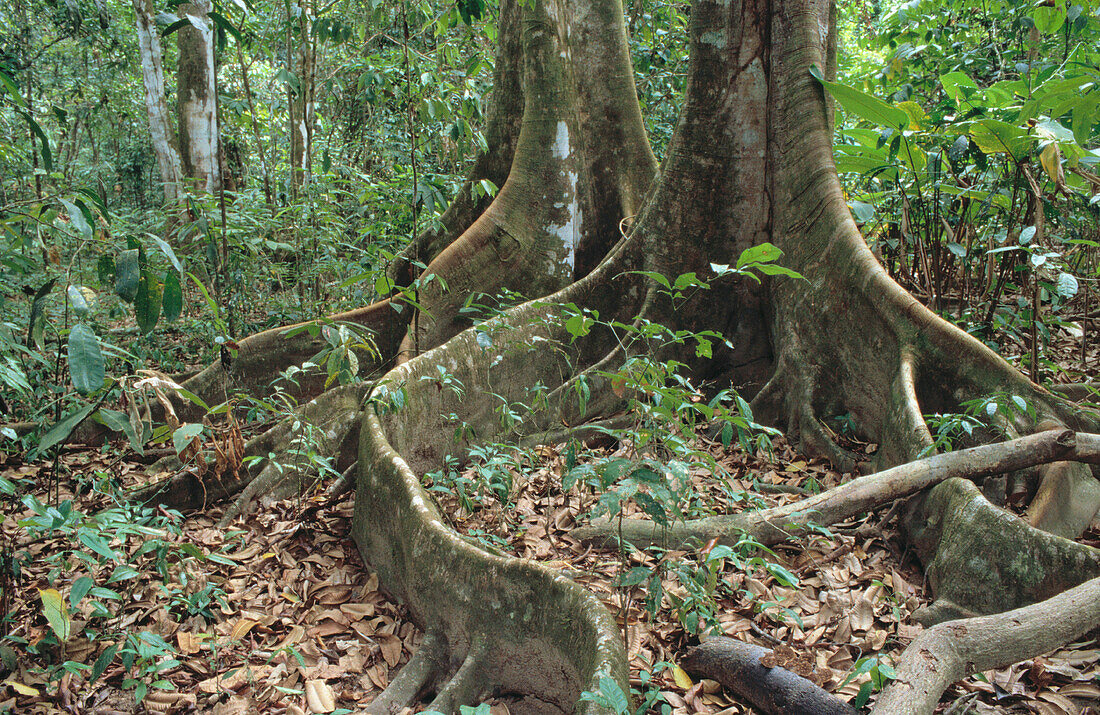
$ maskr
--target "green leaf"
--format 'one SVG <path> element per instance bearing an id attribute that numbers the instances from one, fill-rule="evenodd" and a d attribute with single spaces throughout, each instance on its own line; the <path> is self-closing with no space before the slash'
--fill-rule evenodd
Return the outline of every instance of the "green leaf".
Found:
<path id="1" fill-rule="evenodd" d="M 102 653 L 98 656 L 89 674 L 90 682 L 94 683 L 103 673 L 113 660 L 119 649 L 119 643 L 109 647 Z"/>
<path id="2" fill-rule="evenodd" d="M 768 242 L 766 242 L 743 250 L 736 263 L 736 268 L 741 268 L 750 263 L 769 263 L 778 259 L 783 255 L 782 250 Z"/>
<path id="3" fill-rule="evenodd" d="M 166 242 L 155 235 L 149 234 L 149 236 L 162 252 L 168 259 L 174 269 L 181 274 L 184 272 L 181 264 L 170 245 Z"/>
<path id="4" fill-rule="evenodd" d="M 902 132 L 909 125 L 909 116 L 904 110 L 894 107 L 882 100 L 845 85 L 824 79 L 820 71 L 816 66 L 812 66 L 810 72 L 829 92 L 837 101 L 845 111 L 872 123 Z"/>
<path id="5" fill-rule="evenodd" d="M 92 227 L 86 219 L 84 212 L 74 203 L 60 197 L 58 200 L 63 204 L 69 216 L 71 224 L 78 230 L 85 239 L 91 239 L 93 234 Z"/>
<path id="6" fill-rule="evenodd" d="M 1056 290 L 1058 294 L 1065 298 L 1071 298 L 1075 296 L 1079 289 L 1078 281 L 1075 276 L 1067 272 L 1061 272 L 1058 277 L 1056 286 Z"/>
<path id="7" fill-rule="evenodd" d="M 141 270 L 138 289 L 134 300 L 135 316 L 141 334 L 148 334 L 153 330 L 160 316 L 162 296 L 160 285 L 154 280 L 148 271 Z"/>
<path id="8" fill-rule="evenodd" d="M 162 306 L 163 316 L 166 321 L 172 322 L 178 319 L 182 312 L 183 302 L 182 287 L 180 281 L 179 273 L 168 269 L 165 274 L 164 279 L 162 301 Z"/>
<path id="9" fill-rule="evenodd" d="M 80 602 L 94 585 L 94 581 L 89 576 L 82 576 L 73 583 L 69 598 L 70 606 L 74 611 Z"/>
<path id="10" fill-rule="evenodd" d="M 182 426 L 175 430 L 173 434 L 173 445 L 177 455 L 181 454 L 193 440 L 203 432 L 203 425 L 200 423 L 190 423 Z"/>
<path id="11" fill-rule="evenodd" d="M 81 395 L 88 395 L 97 390 L 103 385 L 105 378 L 105 365 L 98 339 L 92 330 L 85 324 L 79 322 L 70 331 L 68 343 L 68 356 L 70 375 L 74 386 Z"/>
<path id="12" fill-rule="evenodd" d="M 1053 7 L 1042 6 L 1034 8 L 1031 12 L 1030 15 L 1035 24 L 1036 29 L 1042 34 L 1051 34 L 1056 32 L 1061 28 L 1065 21 L 1066 17 L 1066 8 L 1062 6 Z"/>
<path id="13" fill-rule="evenodd" d="M 92 291 L 76 285 L 69 285 L 67 289 L 67 294 L 70 304 L 78 315 L 82 317 L 86 316 L 91 309 L 84 291 L 87 290 L 92 295 Z"/>
<path id="14" fill-rule="evenodd" d="M 71 433 L 95 408 L 95 404 L 89 404 L 81 407 L 65 416 L 48 431 L 41 439 L 36 449 L 38 454 L 42 454 L 52 447 L 68 438 Z"/>
<path id="15" fill-rule="evenodd" d="M 115 293 L 127 302 L 134 302 L 137 295 L 141 276 L 140 263 L 140 249 L 130 249 L 121 252 L 115 260 Z"/>
<path id="16" fill-rule="evenodd" d="M 130 442 L 132 448 L 139 454 L 143 454 L 143 440 L 137 435 L 134 425 L 127 414 L 119 411 L 103 408 L 98 411 L 97 415 L 100 421 L 110 429 L 116 432 L 121 432 L 125 434 Z"/>
<path id="17" fill-rule="evenodd" d="M 618 683 L 612 678 L 606 675 L 602 675 L 599 680 L 599 687 L 600 693 L 606 697 L 614 712 L 619 713 L 625 713 L 629 712 L 629 703 L 627 697 Z"/>
<path id="18" fill-rule="evenodd" d="M 43 350 L 45 323 L 44 311 L 46 298 L 58 279 L 53 278 L 37 290 L 29 313 L 27 347 L 37 346 L 39 350 Z"/>
<path id="19" fill-rule="evenodd" d="M 60 593 L 55 589 L 38 589 L 43 607 L 43 613 L 51 629 L 61 642 L 65 642 L 69 639 L 71 632 L 71 621 L 68 609 Z"/>
<path id="20" fill-rule="evenodd" d="M 115 263 L 108 254 L 103 254 L 98 257 L 96 270 L 98 279 L 100 284 L 105 284 L 113 278 L 115 270 Z"/>
<path id="21" fill-rule="evenodd" d="M 84 529 L 81 529 L 77 537 L 80 542 L 95 553 L 109 560 L 117 560 L 118 556 L 110 547 L 107 541 L 102 537 L 96 534 L 91 533 Z"/>
<path id="22" fill-rule="evenodd" d="M 47 173 L 53 172 L 53 161 L 48 138 L 38 123 L 28 112 L 17 109 L 16 111 L 27 123 L 33 133 L 37 136 L 41 143 L 41 154 L 43 161 L 43 165 Z"/>
<path id="23" fill-rule="evenodd" d="M 950 97 L 957 107 L 961 108 L 964 103 L 968 104 L 971 97 L 978 93 L 979 89 L 975 82 L 964 72 L 950 72 L 940 76 L 940 81 L 946 94 Z"/>
<path id="24" fill-rule="evenodd" d="M 0 70 L 0 84 L 10 95 L 17 106 L 26 108 L 25 102 L 17 85 L 10 75 Z"/>
<path id="25" fill-rule="evenodd" d="M 983 152 L 988 154 L 1007 153 L 1017 159 L 1024 158 L 1034 139 L 1018 126 L 994 119 L 986 119 L 974 123 L 970 128 L 970 136 Z"/>

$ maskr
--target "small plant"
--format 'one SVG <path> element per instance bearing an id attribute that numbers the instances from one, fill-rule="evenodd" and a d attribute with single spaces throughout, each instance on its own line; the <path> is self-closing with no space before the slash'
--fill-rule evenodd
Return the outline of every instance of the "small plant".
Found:
<path id="1" fill-rule="evenodd" d="M 897 674 L 893 667 L 885 663 L 876 655 L 859 659 L 855 664 L 853 672 L 847 676 L 841 684 L 841 687 L 865 674 L 870 674 L 870 679 L 862 684 L 858 693 L 851 703 L 852 707 L 859 708 L 864 706 L 872 693 L 881 691 L 888 683 L 896 678 Z"/>

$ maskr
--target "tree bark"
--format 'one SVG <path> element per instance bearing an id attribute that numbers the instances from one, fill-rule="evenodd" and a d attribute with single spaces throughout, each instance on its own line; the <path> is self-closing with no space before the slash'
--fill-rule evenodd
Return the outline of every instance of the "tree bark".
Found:
<path id="1" fill-rule="evenodd" d="M 182 211 L 180 204 L 180 196 L 183 177 L 181 159 L 176 147 L 165 98 L 165 85 L 163 67 L 163 55 L 160 37 L 154 19 L 154 9 L 150 0 L 133 0 L 136 21 L 146 107 L 154 151 L 157 161 L 164 193 L 165 202 L 170 208 L 170 212 Z"/>
<path id="2" fill-rule="evenodd" d="M 218 133 L 213 32 L 209 13 L 212 9 L 211 0 L 199 0 L 180 5 L 178 11 L 179 17 L 190 21 L 177 32 L 179 59 L 177 77 L 179 142 L 182 172 L 195 190 L 211 194 L 218 193 L 221 181 L 218 157 Z"/>

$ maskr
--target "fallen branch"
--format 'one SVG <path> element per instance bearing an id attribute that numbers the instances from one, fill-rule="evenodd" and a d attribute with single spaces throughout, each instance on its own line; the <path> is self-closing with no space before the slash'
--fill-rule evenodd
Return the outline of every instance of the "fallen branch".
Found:
<path id="1" fill-rule="evenodd" d="M 714 637 L 689 650 L 680 661 L 681 667 L 691 675 L 715 680 L 765 713 L 787 715 L 853 715 L 856 711 L 845 702 L 827 692 L 811 681 L 779 665 L 762 665 L 773 652 L 765 648 L 726 637 Z"/>
<path id="2" fill-rule="evenodd" d="M 1067 429 L 1054 429 L 1003 442 L 935 455 L 856 479 L 817 495 L 790 504 L 763 510 L 689 520 L 665 529 L 650 520 L 628 519 L 622 522 L 622 538 L 636 546 L 657 545 L 679 548 L 693 542 L 704 543 L 716 537 L 720 543 L 735 545 L 745 534 L 768 546 L 805 532 L 810 525 L 828 525 L 849 519 L 882 504 L 913 494 L 953 477 L 976 479 L 1058 461 L 1100 463 L 1100 435 L 1074 432 Z M 588 526 L 575 529 L 572 536 L 582 541 L 611 545 L 617 538 L 618 524 L 601 518 Z"/>
<path id="3" fill-rule="evenodd" d="M 898 677 L 878 698 L 872 714 L 884 715 L 921 715 L 934 712 L 941 695 L 950 685 L 973 673 L 1003 667 L 1043 654 L 1072 641 L 1100 625 L 1100 578 L 1095 578 L 1040 603 L 998 614 L 945 622 L 923 632 L 906 648 L 897 669 Z"/>

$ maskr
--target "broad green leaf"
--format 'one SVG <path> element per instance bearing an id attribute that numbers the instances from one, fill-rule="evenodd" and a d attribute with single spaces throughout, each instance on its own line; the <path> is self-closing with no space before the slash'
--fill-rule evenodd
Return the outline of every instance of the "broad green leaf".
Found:
<path id="1" fill-rule="evenodd" d="M 90 672 L 90 682 L 94 683 L 103 673 L 113 660 L 119 649 L 119 643 L 109 647 L 102 653 L 98 656 Z"/>
<path id="2" fill-rule="evenodd" d="M 140 263 L 140 249 L 130 249 L 121 252 L 115 260 L 115 292 L 126 302 L 134 302 L 137 295 L 141 276 Z"/>
<path id="3" fill-rule="evenodd" d="M 848 206 L 857 222 L 861 223 L 865 223 L 873 219 L 875 212 L 874 205 L 866 202 L 852 200 L 848 202 Z"/>
<path id="4" fill-rule="evenodd" d="M 67 294 L 70 304 L 78 315 L 82 317 L 86 316 L 90 311 L 90 300 L 94 299 L 94 291 L 86 287 L 74 285 L 69 285 L 67 289 Z"/>
<path id="5" fill-rule="evenodd" d="M 130 442 L 132 448 L 139 454 L 143 454 L 143 440 L 137 435 L 135 427 L 129 416 L 125 413 L 119 411 L 103 408 L 98 411 L 97 415 L 100 421 L 113 431 L 124 433 Z"/>
<path id="6" fill-rule="evenodd" d="M 872 123 L 900 131 L 904 130 L 909 125 L 909 116 L 906 112 L 891 105 L 882 100 L 845 85 L 824 79 L 819 69 L 815 66 L 810 69 L 812 75 L 822 84 L 837 101 L 845 111 Z"/>
<path id="7" fill-rule="evenodd" d="M 1007 153 L 1018 159 L 1023 158 L 1035 139 L 1018 126 L 994 119 L 986 119 L 974 123 L 970 128 L 970 136 L 983 152 L 988 154 L 1001 153 Z"/>
<path id="8" fill-rule="evenodd" d="M 769 242 L 765 242 L 742 251 L 736 263 L 736 268 L 741 268 L 750 263 L 768 263 L 776 260 L 783 255 L 782 250 Z"/>
<path id="9" fill-rule="evenodd" d="M 105 366 L 97 335 L 86 325 L 78 322 L 70 331 L 68 343 L 68 356 L 70 375 L 74 386 L 81 395 L 88 395 L 97 390 L 103 385 L 105 378 Z"/>
<path id="10" fill-rule="evenodd" d="M 166 242 L 155 235 L 149 234 L 149 236 L 162 252 L 168 259 L 174 269 L 182 275 L 183 269 L 181 264 L 170 245 Z"/>
<path id="11" fill-rule="evenodd" d="M 180 281 L 180 274 L 172 270 L 167 270 L 164 277 L 162 304 L 162 310 L 164 319 L 170 322 L 177 320 L 182 312 L 183 301 L 182 288 Z"/>
<path id="12" fill-rule="evenodd" d="M 148 271 L 141 270 L 138 289 L 134 300 L 135 316 L 141 334 L 148 334 L 154 329 L 160 315 L 162 295 L 160 285 L 156 282 Z"/>
<path id="13" fill-rule="evenodd" d="M 93 403 L 83 406 L 68 414 L 52 427 L 41 439 L 36 449 L 38 454 L 42 454 L 52 447 L 68 438 L 72 431 L 91 413 L 95 406 Z"/>
<path id="14" fill-rule="evenodd" d="M 0 69 L 0 84 L 8 93 L 18 107 L 25 107 L 26 105 L 18 86 L 11 76 Z"/>
<path id="15" fill-rule="evenodd" d="M 200 423 L 188 423 L 175 430 L 173 434 L 173 445 L 177 455 L 181 454 L 193 440 L 203 432 L 203 425 Z"/>
<path id="16" fill-rule="evenodd" d="M 1058 31 L 1064 23 L 1066 18 L 1066 8 L 1060 5 L 1055 7 L 1040 6 L 1031 10 L 1030 15 L 1035 24 L 1036 29 L 1042 34 L 1051 34 Z"/>
<path id="17" fill-rule="evenodd" d="M 1056 286 L 1056 290 L 1058 294 L 1065 298 L 1071 298 L 1075 296 L 1079 289 L 1078 281 L 1075 276 L 1067 272 L 1061 272 L 1058 277 Z"/>
<path id="18" fill-rule="evenodd" d="M 69 601 L 71 609 L 75 610 L 80 602 L 94 585 L 94 581 L 89 576 L 82 576 L 74 582 L 70 591 Z"/>
<path id="19" fill-rule="evenodd" d="M 940 76 L 940 81 L 946 94 L 950 97 L 957 107 L 961 108 L 964 103 L 969 105 L 971 98 L 978 93 L 979 89 L 975 82 L 964 72 L 950 72 Z"/>
<path id="20" fill-rule="evenodd" d="M 614 712 L 619 713 L 629 713 L 629 702 L 626 695 L 619 684 L 612 678 L 606 675 L 602 675 L 599 680 L 599 689 L 601 694 L 606 697 Z"/>
<path id="21" fill-rule="evenodd" d="M 27 346 L 35 345 L 41 352 L 44 344 L 45 316 L 44 312 L 46 298 L 58 280 L 54 277 L 36 291 L 31 307 L 28 323 L 28 335 Z"/>
<path id="22" fill-rule="evenodd" d="M 106 539 L 85 529 L 81 529 L 77 536 L 78 540 L 92 551 L 97 554 L 109 560 L 117 560 L 118 556 L 110 547 Z"/>
<path id="23" fill-rule="evenodd" d="M 71 634 L 71 621 L 68 609 L 60 593 L 55 589 L 39 589 L 40 598 L 42 603 L 43 613 L 51 629 L 60 641 L 64 643 L 68 640 Z"/>
<path id="24" fill-rule="evenodd" d="M 57 199 L 63 204 L 69 216 L 71 224 L 77 229 L 86 240 L 92 238 L 93 231 L 83 211 L 74 203 L 62 198 Z"/>

